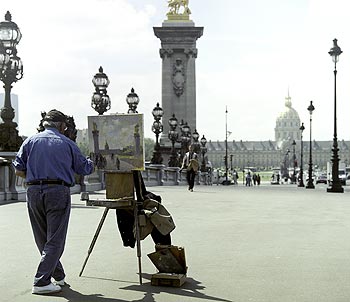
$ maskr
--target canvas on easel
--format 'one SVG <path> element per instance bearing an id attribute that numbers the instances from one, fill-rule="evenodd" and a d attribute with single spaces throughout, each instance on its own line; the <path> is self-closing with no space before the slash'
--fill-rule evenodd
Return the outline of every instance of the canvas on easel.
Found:
<path id="1" fill-rule="evenodd" d="M 95 164 L 97 169 L 107 171 L 131 172 L 133 170 L 144 170 L 144 131 L 143 114 L 113 114 L 109 115 L 88 116 L 89 149 L 92 153 Z"/>

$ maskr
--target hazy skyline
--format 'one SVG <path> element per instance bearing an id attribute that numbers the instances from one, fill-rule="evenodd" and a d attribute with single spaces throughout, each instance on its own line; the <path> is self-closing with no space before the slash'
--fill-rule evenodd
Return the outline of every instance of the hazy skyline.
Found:
<path id="1" fill-rule="evenodd" d="M 349 118 L 350 110 L 350 13 L 346 0 L 247 0 L 190 0 L 189 5 L 195 25 L 204 27 L 204 35 L 197 41 L 198 55 L 196 62 L 197 94 L 197 131 L 209 140 L 225 140 L 225 108 L 228 108 L 228 130 L 232 133 L 228 140 L 274 140 L 274 129 L 277 116 L 284 110 L 284 102 L 289 90 L 292 102 L 306 128 L 303 136 L 308 138 L 309 118 L 307 108 L 311 99 L 316 107 L 313 116 L 313 138 L 317 140 L 333 140 L 334 65 L 328 52 L 332 46 L 332 40 L 336 37 L 343 52 L 337 65 L 338 129 L 338 138 L 350 140 Z M 18 94 L 20 135 L 33 135 L 39 123 L 41 111 L 55 108 L 74 116 L 78 129 L 87 128 L 87 116 L 98 114 L 89 106 L 94 88 L 91 81 L 99 66 L 103 67 L 111 82 L 108 91 L 113 106 L 107 113 L 126 113 L 128 108 L 125 100 L 132 87 L 141 99 L 137 112 L 145 114 L 145 137 L 155 137 L 150 128 L 153 121 L 151 112 L 156 103 L 161 101 L 161 59 L 159 55 L 160 41 L 153 35 L 153 26 L 161 26 L 168 10 L 166 0 L 77 0 L 73 1 L 11 0 L 0 14 L 0 22 L 8 9 L 11 13 L 13 21 L 20 27 L 23 37 L 17 48 L 24 65 L 24 78 L 13 85 L 12 93 Z"/>

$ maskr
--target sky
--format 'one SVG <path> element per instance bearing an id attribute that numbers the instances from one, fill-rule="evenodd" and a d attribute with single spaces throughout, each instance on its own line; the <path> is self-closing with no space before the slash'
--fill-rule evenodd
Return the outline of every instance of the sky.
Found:
<path id="1" fill-rule="evenodd" d="M 337 113 L 338 139 L 350 140 L 350 4 L 344 0 L 188 0 L 195 26 L 204 26 L 204 34 L 197 42 L 198 56 L 196 61 L 197 131 L 211 141 L 225 140 L 226 117 L 230 140 L 274 140 L 274 130 L 276 119 L 284 109 L 285 98 L 289 92 L 293 106 L 298 112 L 305 125 L 304 137 L 309 135 L 309 115 L 307 108 L 312 99 L 315 109 L 313 114 L 312 135 L 315 140 L 333 140 L 334 88 L 334 64 L 328 52 L 333 45 L 333 39 L 337 38 L 343 52 L 337 65 Z M 2 21 L 7 10 L 11 12 L 13 21 L 20 27 L 23 37 L 16 49 L 24 64 L 24 78 L 13 85 L 12 93 L 19 95 L 19 133 L 28 136 L 34 134 L 39 123 L 41 111 L 48 111 L 54 108 L 74 117 L 78 129 L 87 128 L 87 116 L 97 115 L 90 105 L 93 88 L 92 79 L 101 65 L 110 80 L 108 91 L 112 104 L 108 113 L 127 113 L 126 96 L 133 87 L 140 98 L 138 113 L 144 113 L 145 127 L 145 137 L 155 138 L 151 128 L 153 117 L 151 113 L 157 102 L 161 102 L 161 59 L 159 55 L 160 41 L 153 33 L 153 27 L 162 25 L 168 11 L 167 0 L 12 0 L 3 5 Z"/>

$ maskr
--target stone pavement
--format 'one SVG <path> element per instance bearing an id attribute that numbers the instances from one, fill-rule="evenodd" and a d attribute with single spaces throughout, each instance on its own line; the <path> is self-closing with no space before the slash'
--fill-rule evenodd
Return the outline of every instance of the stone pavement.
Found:
<path id="1" fill-rule="evenodd" d="M 344 194 L 325 193 L 325 185 L 318 185 L 315 191 L 288 185 L 273 186 L 264 184 L 259 187 L 227 186 L 196 186 L 193 194 L 184 187 L 148 187 L 150 191 L 162 196 L 164 204 L 171 213 L 177 226 L 172 234 L 173 244 L 185 247 L 188 270 L 188 281 L 180 288 L 150 286 L 150 276 L 157 271 L 146 255 L 155 249 L 150 236 L 142 242 L 143 285 L 139 285 L 136 250 L 123 247 L 116 225 L 114 211 L 110 210 L 99 237 L 82 276 L 78 276 L 92 239 L 103 212 L 104 208 L 86 207 L 78 195 L 71 195 L 73 200 L 70 225 L 66 247 L 62 260 L 66 270 L 68 284 L 61 293 L 49 296 L 31 295 L 31 286 L 34 272 L 40 258 L 34 243 L 24 202 L 0 205 L 0 301 L 17 302 L 77 301 L 86 302 L 119 302 L 134 301 L 151 302 L 222 301 L 247 302 L 251 301 L 268 302 L 350 302 L 350 187 L 346 188 Z M 103 192 L 97 192 L 96 196 L 103 196 Z"/>

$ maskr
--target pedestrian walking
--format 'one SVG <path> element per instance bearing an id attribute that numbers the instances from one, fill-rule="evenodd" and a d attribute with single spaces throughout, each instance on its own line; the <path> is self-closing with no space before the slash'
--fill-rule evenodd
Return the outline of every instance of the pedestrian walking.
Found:
<path id="1" fill-rule="evenodd" d="M 246 184 L 245 185 L 247 186 L 251 186 L 252 178 L 250 171 L 247 173 L 246 180 Z"/>
<path id="2" fill-rule="evenodd" d="M 75 179 L 74 173 L 81 175 L 87 175 L 93 173 L 93 162 L 89 159 L 84 157 L 75 143 L 63 134 L 66 128 L 67 116 L 61 112 L 54 109 L 48 112 L 43 118 L 43 126 L 45 130 L 26 139 L 21 146 L 13 163 L 17 175 L 24 178 L 28 187 L 26 196 L 28 212 L 35 241 L 41 257 L 35 276 L 32 290 L 32 294 L 48 294 L 59 292 L 65 283 L 65 273 L 60 259 L 64 249 L 70 213 L 71 204 L 70 187 L 74 185 Z"/>
<path id="3" fill-rule="evenodd" d="M 236 170 L 233 170 L 233 177 L 234 185 L 238 185 L 238 180 L 237 182 L 238 178 L 238 174 Z"/>
<path id="4" fill-rule="evenodd" d="M 187 173 L 186 176 L 188 184 L 188 190 L 193 191 L 195 179 L 196 174 L 199 168 L 198 157 L 198 156 L 194 151 L 194 147 L 195 146 L 191 145 L 189 146 L 189 150 L 184 156 L 182 165 L 181 170 L 186 169 Z"/>
<path id="5" fill-rule="evenodd" d="M 255 187 L 257 183 L 257 176 L 254 172 L 253 175 L 253 183 Z"/>
<path id="6" fill-rule="evenodd" d="M 257 185 L 260 185 L 261 181 L 261 177 L 258 173 L 257 178 Z"/>

